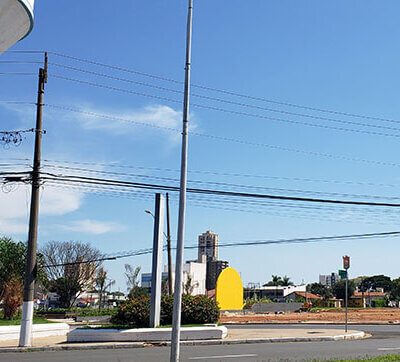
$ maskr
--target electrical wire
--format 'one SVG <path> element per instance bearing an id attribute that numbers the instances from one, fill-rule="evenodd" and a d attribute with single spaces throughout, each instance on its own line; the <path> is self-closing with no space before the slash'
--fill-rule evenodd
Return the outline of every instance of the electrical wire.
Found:
<path id="1" fill-rule="evenodd" d="M 347 128 L 325 125 L 293 120 L 266 116 L 259 114 L 248 113 L 246 112 L 223 108 L 192 103 L 191 106 L 210 110 L 254 118 L 286 123 L 304 126 L 321 128 L 325 129 L 355 133 L 365 134 L 377 136 L 394 137 L 400 137 L 400 134 L 395 134 Z M 146 93 L 116 87 L 69 77 L 48 73 L 50 77 L 96 87 L 119 92 L 136 95 L 168 102 L 181 103 L 180 100 L 173 99 L 166 97 L 153 95 Z M 379 128 L 387 128 L 384 126 L 376 126 Z M 388 128 L 398 130 L 394 128 Z"/>

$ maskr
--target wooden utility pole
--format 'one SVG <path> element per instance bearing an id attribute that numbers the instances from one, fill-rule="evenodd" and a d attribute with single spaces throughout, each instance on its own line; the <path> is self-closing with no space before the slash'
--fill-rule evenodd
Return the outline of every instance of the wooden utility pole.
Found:
<path id="1" fill-rule="evenodd" d="M 41 161 L 41 145 L 43 129 L 42 127 L 43 109 L 43 98 L 46 82 L 47 84 L 47 71 L 48 57 L 46 52 L 44 68 L 39 69 L 38 95 L 37 100 L 37 112 L 35 134 L 35 142 L 33 168 L 31 175 L 32 188 L 31 195 L 29 230 L 27 252 L 23 301 L 23 305 L 19 345 L 21 347 L 31 346 L 33 312 L 33 305 L 35 281 L 37 273 L 37 263 L 36 259 L 37 247 L 37 237 L 39 210 L 40 173 Z"/>

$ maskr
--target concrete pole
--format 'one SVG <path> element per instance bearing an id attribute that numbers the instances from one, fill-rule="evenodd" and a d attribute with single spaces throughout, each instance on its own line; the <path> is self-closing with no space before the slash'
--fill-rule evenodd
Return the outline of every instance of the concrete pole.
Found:
<path id="1" fill-rule="evenodd" d="M 166 193 L 166 203 L 167 223 L 167 245 L 168 265 L 168 291 L 169 295 L 173 294 L 172 278 L 172 274 L 171 245 L 171 240 L 170 219 L 169 198 L 169 193 Z"/>
<path id="2" fill-rule="evenodd" d="M 189 102 L 190 90 L 190 77 L 191 55 L 192 23 L 193 0 L 189 0 L 188 11 L 187 28 L 186 51 L 185 83 L 184 96 L 183 121 L 182 140 L 181 163 L 180 188 L 179 214 L 178 223 L 177 246 L 176 258 L 175 279 L 173 315 L 170 361 L 175 362 L 179 361 L 180 347 L 180 331 L 181 313 L 182 291 L 183 267 L 184 234 L 185 226 L 186 193 L 187 179 L 187 157 L 188 135 Z"/>
<path id="3" fill-rule="evenodd" d="M 45 67 L 39 69 L 38 93 L 37 102 L 37 112 L 35 134 L 35 144 L 32 177 L 32 184 L 29 227 L 26 264 L 22 314 L 20 334 L 19 347 L 26 347 L 31 346 L 32 331 L 34 290 L 37 271 L 36 252 L 37 254 L 37 238 L 39 211 L 40 172 L 41 160 L 42 121 L 43 115 L 43 97 L 45 85 L 47 81 L 47 53 L 45 53 Z"/>
<path id="4" fill-rule="evenodd" d="M 347 334 L 348 326 L 348 272 L 346 269 L 346 273 L 345 290 L 345 331 Z"/>
<path id="5" fill-rule="evenodd" d="M 157 328 L 160 324 L 161 300 L 162 267 L 163 236 L 164 224 L 164 204 L 165 206 L 164 197 L 159 193 L 157 192 L 155 202 L 154 229 L 153 240 L 153 247 L 152 270 L 151 293 L 150 318 L 150 328 Z"/>

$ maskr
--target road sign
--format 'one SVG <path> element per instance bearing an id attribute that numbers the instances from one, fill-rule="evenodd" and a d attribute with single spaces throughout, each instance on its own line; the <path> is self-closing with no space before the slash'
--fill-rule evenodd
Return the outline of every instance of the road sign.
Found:
<path id="1" fill-rule="evenodd" d="M 338 273 L 341 279 L 345 279 L 347 276 L 347 270 L 338 270 Z"/>
<path id="2" fill-rule="evenodd" d="M 350 257 L 346 255 L 347 256 L 343 256 L 343 268 L 347 270 L 348 269 L 350 268 Z"/>

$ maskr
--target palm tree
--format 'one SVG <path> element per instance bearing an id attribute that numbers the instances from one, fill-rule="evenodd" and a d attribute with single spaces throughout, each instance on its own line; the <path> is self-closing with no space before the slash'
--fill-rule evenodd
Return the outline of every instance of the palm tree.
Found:
<path id="1" fill-rule="evenodd" d="M 281 284 L 279 285 L 284 286 L 289 286 L 293 285 L 293 282 L 290 281 L 290 278 L 285 275 L 281 280 Z"/>
<path id="2" fill-rule="evenodd" d="M 100 267 L 97 273 L 95 282 L 96 282 L 97 293 L 99 294 L 99 309 L 100 311 L 103 301 L 103 296 L 107 289 L 111 287 L 111 286 L 115 284 L 115 280 L 111 280 L 107 278 L 107 273 L 104 269 L 103 267 Z"/>
<path id="3" fill-rule="evenodd" d="M 281 285 L 282 281 L 281 277 L 280 277 L 277 275 L 272 275 L 272 280 L 262 286 L 274 286 Z"/>

